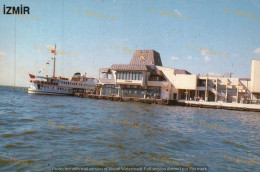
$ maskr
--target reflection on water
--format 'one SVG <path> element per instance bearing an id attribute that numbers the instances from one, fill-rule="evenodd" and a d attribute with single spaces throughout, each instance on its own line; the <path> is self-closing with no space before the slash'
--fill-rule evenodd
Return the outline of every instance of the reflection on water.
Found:
<path id="1" fill-rule="evenodd" d="M 25 166 L 18 163 L 9 163 L 5 160 L 0 160 L 0 171 L 9 171 L 13 170 L 50 171 L 52 166 L 78 166 L 91 165 L 91 161 L 86 161 L 86 156 L 93 160 L 105 162 L 113 162 L 119 165 L 127 165 L 168 166 L 178 162 L 186 166 L 194 165 L 199 166 L 207 165 L 210 171 L 260 171 L 260 151 L 260 113 L 252 112 L 232 111 L 217 109 L 206 109 L 187 107 L 140 104 L 139 103 L 117 102 L 83 98 L 69 97 L 29 95 L 23 91 L 11 90 L 7 87 L 0 87 L 1 100 L 0 105 L 0 156 L 13 157 L 19 160 L 31 160 L 40 165 L 39 168 L 32 166 Z M 66 130 L 59 128 L 59 124 L 76 127 L 76 130 Z M 214 130 L 214 125 L 226 127 L 230 132 L 218 128 Z M 49 120 L 58 125 L 48 125 Z M 82 157 L 80 161 L 75 160 L 75 157 Z M 43 120 L 44 125 L 39 121 Z M 144 128 L 144 125 L 151 128 Z"/>

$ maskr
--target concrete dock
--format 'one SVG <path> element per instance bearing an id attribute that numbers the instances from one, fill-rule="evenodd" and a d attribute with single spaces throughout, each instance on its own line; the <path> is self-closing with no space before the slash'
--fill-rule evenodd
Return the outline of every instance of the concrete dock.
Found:
<path id="1" fill-rule="evenodd" d="M 260 112 L 260 105 L 256 104 L 246 104 L 234 103 L 216 102 L 206 102 L 192 101 L 178 100 L 177 104 L 179 105 L 186 106 L 194 107 L 207 108 L 223 109 L 234 110 L 245 111 L 249 111 Z"/>
<path id="2" fill-rule="evenodd" d="M 177 103 L 177 101 L 171 100 L 156 99 L 148 98 L 129 97 L 120 97 L 116 96 L 100 95 L 84 93 L 76 93 L 73 95 L 78 97 L 85 98 L 89 98 L 100 99 L 114 101 L 134 102 L 136 102 L 150 104 L 160 104 L 169 105 L 173 105 Z"/>
<path id="3" fill-rule="evenodd" d="M 243 111 L 247 111 L 260 112 L 260 105 L 256 104 L 245 104 L 235 103 L 215 102 L 204 102 L 196 101 L 174 100 L 154 99 L 148 98 L 128 97 L 120 97 L 116 96 L 100 95 L 84 93 L 76 93 L 73 95 L 78 97 L 85 98 L 90 98 L 108 100 L 113 101 L 136 102 L 150 104 L 154 104 L 173 105 L 186 106 L 204 108 L 224 109 L 231 110 Z"/>

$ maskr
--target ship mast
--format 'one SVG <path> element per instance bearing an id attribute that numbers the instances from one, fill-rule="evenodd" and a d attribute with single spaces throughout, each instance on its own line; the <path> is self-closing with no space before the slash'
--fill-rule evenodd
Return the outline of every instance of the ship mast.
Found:
<path id="1" fill-rule="evenodd" d="M 54 57 L 54 61 L 53 74 L 53 79 L 55 76 L 55 68 L 56 54 L 56 44 L 55 44 Z"/>

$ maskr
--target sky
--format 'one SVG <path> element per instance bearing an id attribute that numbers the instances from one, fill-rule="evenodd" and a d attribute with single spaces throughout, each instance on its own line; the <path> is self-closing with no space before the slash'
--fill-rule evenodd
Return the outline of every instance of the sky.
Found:
<path id="1" fill-rule="evenodd" d="M 194 74 L 233 72 L 233 77 L 250 78 L 251 66 L 251 59 L 260 59 L 260 3 L 256 0 L 163 0 L 63 0 L 0 0 L 0 85 L 30 86 L 28 73 L 39 76 L 52 75 L 53 61 L 42 71 L 43 67 L 51 58 L 50 48 L 57 44 L 56 76 L 72 77 L 75 72 L 87 73 L 88 77 L 99 77 L 99 68 L 109 67 L 113 64 L 129 64 L 135 50 L 154 50 L 160 53 L 163 66 L 173 68 L 184 69 Z M 19 6 L 21 5 L 30 7 L 30 13 L 27 17 L 3 14 L 3 6 Z"/>

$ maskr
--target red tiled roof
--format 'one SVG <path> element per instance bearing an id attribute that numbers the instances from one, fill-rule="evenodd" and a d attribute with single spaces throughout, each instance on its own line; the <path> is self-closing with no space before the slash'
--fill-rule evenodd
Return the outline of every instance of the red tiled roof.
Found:
<path id="1" fill-rule="evenodd" d="M 191 74 L 191 73 L 185 70 L 178 69 L 174 69 L 174 73 L 175 75 L 178 74 Z"/>
<path id="2" fill-rule="evenodd" d="M 130 64 L 133 65 L 153 65 L 162 66 L 161 57 L 160 59 L 160 54 L 157 52 L 153 50 L 135 50 L 135 52 L 131 60 Z"/>
<path id="3" fill-rule="evenodd" d="M 108 68 L 101 68 L 100 71 L 102 73 L 108 73 L 110 69 Z"/>
<path id="4" fill-rule="evenodd" d="M 109 68 L 112 70 L 127 71 L 147 71 L 147 67 L 144 65 L 133 65 L 129 64 L 131 65 L 118 64 L 114 64 Z"/>

